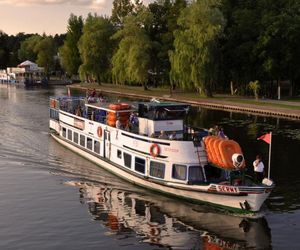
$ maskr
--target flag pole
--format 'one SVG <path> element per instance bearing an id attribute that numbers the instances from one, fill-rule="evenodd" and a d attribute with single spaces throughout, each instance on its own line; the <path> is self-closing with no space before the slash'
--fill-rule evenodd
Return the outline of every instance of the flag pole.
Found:
<path id="1" fill-rule="evenodd" d="M 272 138 L 272 132 L 270 132 L 270 139 L 269 150 L 269 154 L 268 169 L 268 179 L 270 179 L 270 174 L 271 160 L 271 152 Z"/>

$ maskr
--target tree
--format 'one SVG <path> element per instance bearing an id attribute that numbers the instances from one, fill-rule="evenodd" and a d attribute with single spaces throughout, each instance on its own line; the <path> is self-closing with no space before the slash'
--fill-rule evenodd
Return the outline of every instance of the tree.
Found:
<path id="1" fill-rule="evenodd" d="M 79 69 L 81 79 L 87 80 L 91 78 L 97 80 L 98 84 L 101 84 L 101 81 L 106 81 L 110 80 L 111 76 L 110 68 L 111 62 L 112 53 L 114 45 L 110 38 L 114 32 L 114 28 L 112 24 L 108 18 L 100 16 L 94 15 L 89 14 L 85 22 L 83 29 L 83 34 L 80 39 L 78 45 L 82 64 Z"/>
<path id="2" fill-rule="evenodd" d="M 171 81 L 174 83 L 178 83 L 181 87 L 190 89 L 197 88 L 201 94 L 208 96 L 212 96 L 211 87 L 216 76 L 218 62 L 217 58 L 218 54 L 218 40 L 222 33 L 224 28 L 225 22 L 224 18 L 219 8 L 220 4 L 219 0 L 199 0 L 190 4 L 187 8 L 183 10 L 178 20 L 179 29 L 175 31 L 174 51 L 170 52 L 171 70 Z"/>
<path id="3" fill-rule="evenodd" d="M 71 15 L 68 21 L 68 25 L 66 38 L 63 45 L 59 50 L 59 52 L 61 63 L 63 67 L 69 76 L 76 75 L 78 74 L 78 71 L 80 66 L 82 62 L 80 56 L 78 46 L 78 42 L 82 35 L 83 31 L 83 20 L 81 16 L 78 17 L 72 14 Z"/>
<path id="4" fill-rule="evenodd" d="M 50 36 L 48 37 L 44 35 L 44 36 L 40 42 L 36 45 L 34 49 L 35 53 L 37 53 L 37 58 L 36 62 L 39 66 L 44 67 L 45 71 L 45 74 L 49 76 L 51 70 L 53 69 L 54 65 L 54 57 L 56 53 L 54 40 L 53 37 Z"/>
<path id="5" fill-rule="evenodd" d="M 9 36 L 0 30 L 0 69 L 6 68 L 8 64 L 9 56 L 9 52 L 7 44 L 8 37 Z"/>
<path id="6" fill-rule="evenodd" d="M 18 51 L 18 57 L 20 61 L 30 60 L 31 61 L 35 62 L 37 58 L 37 54 L 35 50 L 36 45 L 43 39 L 40 35 L 33 35 L 21 42 L 20 48 Z"/>
<path id="7" fill-rule="evenodd" d="M 255 99 L 258 100 L 258 93 L 261 87 L 258 80 L 254 81 L 251 81 L 248 85 L 249 88 L 253 91 Z"/>
<path id="8" fill-rule="evenodd" d="M 129 0 L 114 0 L 113 3 L 112 13 L 111 18 L 112 23 L 116 25 L 117 26 L 122 26 L 124 22 L 124 18 L 130 14 L 132 14 L 134 9 L 134 4 Z"/>
<path id="9" fill-rule="evenodd" d="M 149 19 L 153 18 L 152 17 L 148 10 L 144 7 L 142 7 L 135 16 L 129 16 L 125 19 L 124 23 L 124 27 L 116 33 L 113 37 L 113 39 L 120 39 L 119 46 L 112 59 L 112 67 L 113 82 L 122 84 L 129 83 L 138 83 L 143 85 L 145 89 L 147 89 L 148 69 L 149 69 L 150 57 L 149 53 L 151 46 L 151 42 L 146 32 L 145 27 L 145 23 L 150 23 Z"/>

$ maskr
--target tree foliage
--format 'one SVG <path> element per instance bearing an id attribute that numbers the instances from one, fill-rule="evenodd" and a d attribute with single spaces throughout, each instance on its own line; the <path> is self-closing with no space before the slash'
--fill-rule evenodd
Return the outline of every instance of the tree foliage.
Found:
<path id="1" fill-rule="evenodd" d="M 134 8 L 134 4 L 129 0 L 114 0 L 113 3 L 112 13 L 111 18 L 112 23 L 116 25 L 117 26 L 122 26 L 124 22 L 124 18 L 133 13 Z"/>
<path id="2" fill-rule="evenodd" d="M 218 0 L 204 0 L 194 2 L 185 9 L 181 14 L 178 20 L 179 29 L 174 32 L 175 40 L 174 42 L 175 50 L 170 53 L 171 69 L 171 81 L 178 83 L 182 88 L 196 88 L 201 91 L 203 90 L 205 95 L 211 96 L 211 86 L 217 73 L 216 69 L 217 61 L 218 39 L 222 34 L 225 23 L 223 16 L 219 8 L 218 8 L 220 4 Z"/>
<path id="3" fill-rule="evenodd" d="M 63 45 L 59 50 L 60 57 L 61 63 L 63 67 L 69 76 L 75 75 L 79 74 L 78 73 L 79 68 L 82 63 L 79 52 L 78 45 L 77 47 L 78 42 L 82 35 L 83 25 L 83 20 L 81 16 L 78 17 L 72 14 L 71 15 L 68 21 L 68 25 L 66 38 Z"/>
<path id="4" fill-rule="evenodd" d="M 89 14 L 85 22 L 83 29 L 83 34 L 80 39 L 78 44 L 80 55 L 82 62 L 79 71 L 81 79 L 88 80 L 96 80 L 100 85 L 102 81 L 108 81 L 111 77 L 111 73 L 110 69 L 112 53 L 114 46 L 110 38 L 114 32 L 114 28 L 109 19 L 105 17 L 94 15 Z"/>
<path id="5" fill-rule="evenodd" d="M 21 42 L 20 48 L 18 51 L 18 57 L 20 61 L 30 60 L 31 61 L 35 62 L 37 59 L 37 53 L 35 48 L 39 42 L 43 39 L 40 35 L 33 35 Z"/>
<path id="6" fill-rule="evenodd" d="M 113 81 L 120 84 L 131 83 L 139 83 L 143 84 L 146 89 L 146 84 L 148 77 L 148 71 L 149 67 L 150 59 L 149 51 L 151 47 L 151 42 L 146 32 L 145 28 L 145 24 L 150 22 L 152 17 L 149 11 L 145 8 L 140 8 L 137 14 L 126 17 L 124 23 L 124 27 L 116 33 L 113 37 L 114 40 L 120 40 L 118 48 L 114 55 L 112 59 L 112 67 Z"/>
<path id="7" fill-rule="evenodd" d="M 49 75 L 51 70 L 54 68 L 54 62 L 55 64 L 54 57 L 56 53 L 56 49 L 53 37 L 49 36 L 50 37 L 44 36 L 41 41 L 35 46 L 34 51 L 36 54 L 37 52 L 37 58 L 36 62 L 40 67 L 44 67 L 46 76 L 47 75 Z"/>

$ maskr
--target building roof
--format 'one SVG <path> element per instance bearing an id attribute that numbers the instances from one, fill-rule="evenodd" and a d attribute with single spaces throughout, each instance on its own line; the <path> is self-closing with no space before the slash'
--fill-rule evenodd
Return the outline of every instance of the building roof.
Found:
<path id="1" fill-rule="evenodd" d="M 36 66 L 38 65 L 28 60 L 27 60 L 23 62 L 18 65 L 18 67 L 35 66 L 38 67 Z"/>

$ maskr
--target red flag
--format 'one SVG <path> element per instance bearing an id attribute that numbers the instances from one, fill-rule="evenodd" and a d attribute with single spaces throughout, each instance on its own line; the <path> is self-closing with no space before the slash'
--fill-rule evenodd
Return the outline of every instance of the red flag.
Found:
<path id="1" fill-rule="evenodd" d="M 269 144 L 271 143 L 271 133 L 268 133 L 263 135 L 260 137 L 256 139 L 258 140 L 262 140 Z"/>

